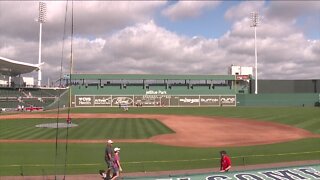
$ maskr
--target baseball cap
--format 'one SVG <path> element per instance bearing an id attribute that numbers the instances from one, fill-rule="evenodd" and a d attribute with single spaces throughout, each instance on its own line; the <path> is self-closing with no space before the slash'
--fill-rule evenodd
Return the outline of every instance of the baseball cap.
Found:
<path id="1" fill-rule="evenodd" d="M 120 149 L 121 148 L 118 147 L 114 148 L 114 152 L 120 151 Z"/>
<path id="2" fill-rule="evenodd" d="M 109 139 L 107 142 L 107 143 L 112 144 L 113 142 L 113 141 Z"/>

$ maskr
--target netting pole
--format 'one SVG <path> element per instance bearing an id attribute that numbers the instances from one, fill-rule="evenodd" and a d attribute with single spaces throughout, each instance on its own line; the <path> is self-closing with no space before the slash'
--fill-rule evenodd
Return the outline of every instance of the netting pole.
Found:
<path id="1" fill-rule="evenodd" d="M 70 50 L 71 51 L 70 54 L 71 54 L 70 61 L 70 73 L 69 78 L 70 76 L 70 81 L 69 90 L 70 94 L 69 95 L 71 99 L 71 90 L 72 82 L 73 64 L 73 45 L 74 27 L 74 21 L 73 4 L 73 0 L 72 0 L 71 11 L 71 33 Z M 68 153 L 68 145 L 69 127 L 69 123 L 67 126 L 65 151 L 65 156 L 64 169 L 64 173 L 63 180 L 65 180 L 67 167 Z M 71 107 L 71 100 L 70 100 L 68 109 L 67 114 L 67 118 L 70 119 L 71 119 L 70 113 Z"/>
<path id="2" fill-rule="evenodd" d="M 55 161 L 54 178 L 56 180 L 57 178 L 57 167 L 58 149 L 58 136 L 59 132 L 58 127 L 60 111 L 60 100 L 61 92 L 62 82 L 61 82 L 63 71 L 63 67 L 64 49 L 64 45 L 66 33 L 67 14 L 68 10 L 68 1 L 66 1 L 65 13 L 64 24 L 64 28 L 62 42 L 61 60 L 60 65 L 60 76 L 59 89 L 58 93 L 59 92 L 57 112 L 57 117 L 56 122 L 57 126 L 56 129 L 55 146 Z"/>

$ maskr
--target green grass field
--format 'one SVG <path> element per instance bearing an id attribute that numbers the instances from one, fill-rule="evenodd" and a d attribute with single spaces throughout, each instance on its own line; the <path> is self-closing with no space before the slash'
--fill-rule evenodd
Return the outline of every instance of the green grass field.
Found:
<path id="1" fill-rule="evenodd" d="M 219 164 L 219 150 L 226 149 L 232 157 L 233 165 L 237 166 L 261 163 L 271 163 L 275 162 L 319 159 L 320 153 L 320 146 L 319 139 L 307 139 L 297 141 L 278 144 L 255 146 L 251 147 L 215 148 L 193 148 L 173 147 L 147 143 L 115 143 L 115 145 L 121 147 L 121 156 L 123 168 L 126 172 L 145 172 L 165 170 L 194 169 L 199 168 L 217 168 Z M 20 144 L 1 144 L 0 153 L 0 175 L 20 175 L 22 172 L 25 176 L 30 175 L 54 174 L 54 170 L 59 174 L 63 174 L 65 156 L 65 144 L 58 144 L 58 156 L 55 160 L 55 144 L 30 144 L 22 143 Z M 68 164 L 66 169 L 68 174 L 97 173 L 97 169 L 102 169 L 106 166 L 103 159 L 104 153 L 104 144 L 68 144 L 68 154 L 67 158 Z"/>
<path id="2" fill-rule="evenodd" d="M 117 139 L 139 139 L 148 138 L 157 135 L 162 134 L 175 133 L 170 129 L 168 128 L 159 121 L 158 120 L 138 119 L 127 119 L 123 118 L 115 119 L 87 119 L 72 119 L 73 123 L 77 124 L 78 126 L 73 128 L 69 128 L 69 139 L 104 139 L 108 138 Z M 56 139 L 56 129 L 52 128 L 40 128 L 34 127 L 39 124 L 52 123 L 56 123 L 56 119 L 19 119 L 15 120 L 0 121 L 0 139 Z M 63 140 L 66 136 L 67 130 L 64 128 L 58 130 L 58 138 Z M 57 122 L 66 122 L 62 119 Z"/>
<path id="3" fill-rule="evenodd" d="M 233 165 L 237 165 L 280 162 L 284 162 L 300 160 L 315 160 L 320 158 L 320 138 L 311 138 L 296 141 L 276 144 L 254 146 L 240 147 L 204 148 L 193 148 L 175 147 L 146 143 L 115 143 L 115 146 L 121 146 L 121 156 L 125 172 L 135 172 L 204 168 L 210 168 L 217 167 L 219 156 L 218 152 L 222 149 L 227 150 L 232 157 Z M 19 175 L 22 173 L 25 175 L 42 175 L 58 173 L 62 175 L 64 168 L 65 156 L 68 163 L 66 170 L 67 174 L 97 173 L 97 169 L 103 169 L 105 165 L 103 160 L 104 144 L 69 144 L 67 147 L 68 153 L 66 157 L 66 145 L 62 144 L 28 144 L 26 143 L 16 144 L 0 143 L 0 176 L 7 175 Z M 305 129 L 314 133 L 320 133 L 320 108 L 238 108 L 130 108 L 129 112 L 123 112 L 117 108 L 79 108 L 70 110 L 73 113 L 116 113 L 171 114 L 233 117 L 276 122 L 286 124 Z M 3 128 L 1 123 L 1 140 L 5 137 L 2 132 L 11 128 L 7 124 L 7 128 Z M 157 133 L 171 133 L 166 128 L 161 126 L 162 130 L 158 129 Z M 81 133 L 75 134 L 71 130 L 69 136 L 87 136 Z M 28 134 L 27 131 L 21 132 L 20 138 L 25 138 L 24 134 Z M 146 130 L 140 137 L 149 136 Z M 134 133 L 127 133 L 131 135 L 118 135 L 128 137 L 133 136 Z M 22 131 L 27 127 L 21 127 L 22 128 L 15 131 Z M 31 133 L 28 138 L 34 138 Z M 85 120 L 77 120 L 80 122 Z"/>

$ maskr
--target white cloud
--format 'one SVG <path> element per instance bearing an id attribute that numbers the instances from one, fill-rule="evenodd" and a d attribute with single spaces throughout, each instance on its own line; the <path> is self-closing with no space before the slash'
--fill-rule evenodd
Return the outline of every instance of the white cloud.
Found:
<path id="1" fill-rule="evenodd" d="M 216 66 L 218 63 L 213 63 L 216 61 L 221 60 L 224 56 L 220 49 L 214 49 L 219 45 L 217 40 L 209 40 L 202 38 L 191 38 L 178 35 L 156 25 L 152 20 L 147 23 L 140 23 L 122 30 L 107 38 L 105 45 L 102 51 L 94 53 L 95 57 L 87 57 L 85 60 L 91 64 L 95 64 L 95 69 L 80 60 L 76 68 L 84 70 L 84 72 L 111 73 L 148 73 L 189 74 L 204 74 L 216 72 L 219 73 L 226 73 L 226 67 Z M 82 57 L 82 54 L 74 55 L 78 57 Z"/>
<path id="2" fill-rule="evenodd" d="M 177 20 L 189 18 L 193 18 L 199 16 L 203 11 L 207 9 L 211 9 L 217 7 L 220 3 L 220 1 L 180 1 L 176 3 L 163 10 L 162 13 L 164 15 L 170 19 L 174 21 Z"/>

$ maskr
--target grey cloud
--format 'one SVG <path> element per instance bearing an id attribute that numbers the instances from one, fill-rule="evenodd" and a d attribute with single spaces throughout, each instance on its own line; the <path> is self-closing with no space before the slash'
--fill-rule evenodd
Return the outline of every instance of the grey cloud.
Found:
<path id="1" fill-rule="evenodd" d="M 156 1 L 144 2 L 124 1 L 120 2 L 112 1 L 103 2 L 99 1 L 91 2 L 85 2 L 78 1 L 75 5 L 74 16 L 76 21 L 75 26 L 77 29 L 77 33 L 82 34 L 92 34 L 96 35 L 103 34 L 107 34 L 111 32 L 109 31 L 120 29 L 125 27 L 126 25 L 148 20 L 152 17 L 154 10 L 166 4 L 166 2 L 162 1 Z"/>
<path id="2" fill-rule="evenodd" d="M 308 14 L 319 14 L 320 8 L 320 2 L 318 1 L 270 1 L 270 6 L 266 12 L 266 16 L 272 19 L 276 19 L 282 21 L 291 21 L 295 20 L 298 16 Z"/>
<path id="3" fill-rule="evenodd" d="M 104 2 L 102 1 L 74 1 L 74 24 L 75 34 L 82 35 L 89 37 L 99 37 L 100 35 L 107 34 L 115 30 L 123 28 L 129 24 L 148 20 L 152 17 L 154 10 L 166 4 L 164 1 L 156 2 L 142 2 L 124 1 L 119 2 L 111 1 Z M 0 26 L 5 28 L 1 28 L 1 33 L 13 37 L 18 37 L 22 39 L 38 41 L 39 24 L 33 20 L 38 17 L 38 2 L 34 1 L 0 1 Z M 47 21 L 43 26 L 43 37 L 45 41 L 56 40 L 62 40 L 63 28 L 65 17 L 65 13 L 67 1 L 47 1 Z M 71 2 L 69 2 L 67 8 L 68 8 L 67 21 L 67 26 L 71 28 Z M 67 28 L 67 35 L 70 35 L 70 28 Z"/>
<path id="4" fill-rule="evenodd" d="M 86 13 L 86 9 L 78 5 L 76 13 L 82 9 L 84 13 L 75 15 L 75 29 L 76 35 L 74 39 L 74 72 L 89 73 L 145 73 L 168 74 L 227 74 L 227 68 L 232 64 L 244 66 L 254 66 L 253 30 L 250 26 L 248 17 L 244 17 L 235 21 L 231 29 L 218 39 L 212 39 L 201 37 L 188 37 L 169 31 L 153 22 L 148 20 L 151 16 L 153 10 L 163 4 L 151 3 L 146 8 L 139 4 L 132 8 L 133 17 L 123 18 L 128 15 L 124 9 L 129 7 L 123 7 L 120 15 L 115 7 L 112 16 L 120 22 L 113 22 L 111 17 L 100 17 L 96 24 L 84 15 L 90 15 L 94 19 L 95 13 L 91 12 Z M 307 40 L 304 34 L 291 23 L 280 24 L 277 20 L 266 19 L 257 29 L 258 35 L 258 51 L 259 77 L 265 79 L 320 78 L 320 70 L 320 44 L 319 40 Z M 43 67 L 43 80 L 46 81 L 48 77 L 53 80 L 57 80 L 60 75 L 60 63 L 63 58 L 63 73 L 69 73 L 70 57 L 70 39 L 65 40 L 64 55 L 62 59 L 62 26 L 64 16 L 58 14 L 63 11 L 64 2 L 53 7 L 55 13 L 48 14 L 48 21 L 44 26 L 44 31 L 43 50 L 42 56 L 45 63 Z M 38 53 L 38 24 L 34 22 L 28 22 L 36 25 L 25 25 L 31 28 L 30 32 L 35 31 L 32 38 L 26 36 L 23 29 L 18 29 L 10 33 L 1 31 L 0 38 L 0 52 L 11 58 L 31 63 L 37 63 Z M 17 26 L 17 23 L 12 24 L 0 21 L 0 25 Z M 102 10 L 98 10 L 97 15 L 105 14 Z M 70 25 L 66 34 L 70 36 Z M 28 19 L 32 19 L 34 15 L 28 15 Z M 98 7 L 93 2 L 91 6 Z M 93 29 L 97 29 L 97 33 L 94 33 Z M 1 5 L 1 10 L 6 9 Z M 0 18 L 4 18 L 1 13 Z"/>
<path id="5" fill-rule="evenodd" d="M 0 18 L 1 34 L 6 34 L 6 36 L 10 36 L 12 37 L 19 38 L 27 40 L 32 40 L 37 39 L 38 35 L 39 24 L 33 20 L 38 17 L 37 11 L 37 7 L 35 2 L 27 2 L 13 3 L 9 1 L 1 1 L 0 4 L 0 13 L 1 11 Z"/>

